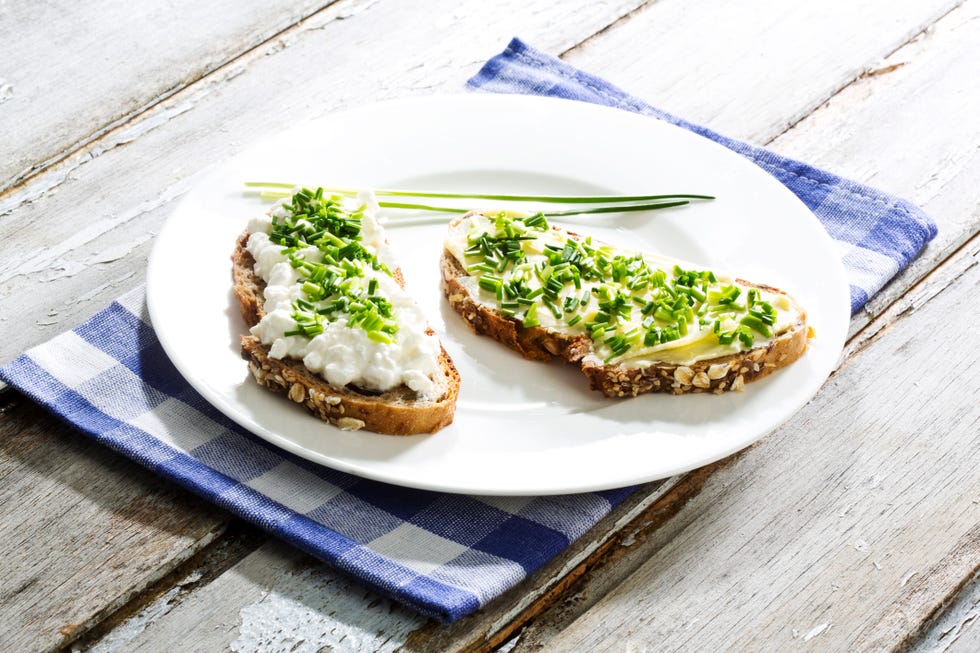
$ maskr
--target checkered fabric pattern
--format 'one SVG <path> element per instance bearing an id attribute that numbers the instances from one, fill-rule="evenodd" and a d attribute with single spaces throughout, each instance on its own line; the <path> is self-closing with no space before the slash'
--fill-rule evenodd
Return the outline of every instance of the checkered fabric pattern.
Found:
<path id="1" fill-rule="evenodd" d="M 501 93 L 515 93 L 563 98 L 615 107 L 663 120 L 715 141 L 748 158 L 775 177 L 797 196 L 817 217 L 837 244 L 849 280 L 852 314 L 856 312 L 896 274 L 903 269 L 937 233 L 936 224 L 920 208 L 904 200 L 759 147 L 735 140 L 662 111 L 597 77 L 576 69 L 556 58 L 538 51 L 515 38 L 502 53 L 491 59 L 468 83 L 472 88 Z"/>
<path id="2" fill-rule="evenodd" d="M 33 349 L 0 369 L 0 377 L 101 443 L 241 517 L 286 540 L 388 596 L 447 623 L 469 613 L 517 583 L 569 545 L 630 493 L 629 489 L 563 496 L 535 497 L 488 497 L 457 495 L 403 488 L 363 479 L 304 461 L 256 438 L 217 412 L 187 384 L 170 362 L 149 324 L 143 287 L 131 291 L 85 323 Z"/>
<path id="3" fill-rule="evenodd" d="M 185 382 L 164 353 L 149 324 L 142 287 L 132 291 L 82 325 L 31 350 L 0 369 L 1 378 L 99 442 L 336 567 L 379 592 L 447 623 L 483 606 L 553 558 L 631 493 L 632 489 L 550 497 L 486 497 L 445 494 L 390 486 L 321 467 L 285 453 L 244 431 L 215 410 Z M 592 76 L 584 74 L 515 40 L 470 82 L 473 86 L 499 92 L 542 93 L 619 106 L 672 121 L 715 139 L 750 157 L 778 176 L 812 208 L 840 243 L 858 307 L 936 232 L 931 222 L 915 207 L 862 186 L 729 139 L 663 114 Z"/>

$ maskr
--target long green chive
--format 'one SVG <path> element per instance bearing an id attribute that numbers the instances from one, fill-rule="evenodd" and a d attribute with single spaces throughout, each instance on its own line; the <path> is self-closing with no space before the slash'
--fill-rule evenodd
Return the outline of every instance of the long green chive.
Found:
<path id="1" fill-rule="evenodd" d="M 372 191 L 378 196 L 435 198 L 444 199 L 484 199 L 502 201 L 517 201 L 566 204 L 650 201 L 678 198 L 712 200 L 715 196 L 688 194 L 649 195 L 611 195 L 601 196 L 537 195 L 485 194 L 473 193 L 457 193 L 425 191 L 380 189 Z M 275 188 L 287 190 L 293 189 L 295 185 L 278 182 L 245 182 L 245 186 L 251 188 Z M 359 191 L 355 189 L 336 188 L 334 189 L 319 189 L 323 192 L 344 195 L 356 195 Z"/>
<path id="2" fill-rule="evenodd" d="M 654 210 L 685 205 L 694 200 L 713 200 L 715 196 L 696 194 L 619 195 L 574 196 L 564 195 L 525 195 L 470 193 L 457 193 L 383 189 L 374 191 L 377 197 L 397 197 L 443 199 L 473 199 L 512 202 L 535 202 L 568 205 L 591 205 L 600 204 L 612 206 L 593 207 L 541 212 L 524 220 L 527 225 L 539 230 L 548 228 L 545 218 L 578 215 Z M 325 192 L 335 196 L 352 196 L 358 193 L 353 189 L 318 189 L 314 193 L 305 188 L 294 194 L 290 192 L 292 185 L 278 182 L 245 182 L 246 188 L 265 189 L 258 191 L 260 198 L 270 200 L 293 198 L 299 197 L 307 201 L 321 201 Z M 398 202 L 382 200 L 378 202 L 382 208 L 458 213 L 466 212 L 471 209 L 409 202 Z"/>

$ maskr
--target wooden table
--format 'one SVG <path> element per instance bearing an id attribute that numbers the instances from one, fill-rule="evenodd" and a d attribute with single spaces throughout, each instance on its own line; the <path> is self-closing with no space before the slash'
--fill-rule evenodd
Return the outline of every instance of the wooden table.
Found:
<path id="1" fill-rule="evenodd" d="M 86 439 L 10 389 L 0 395 L 0 650 L 23 651 L 79 647 L 102 651 L 265 650 L 695 650 L 980 651 L 980 408 L 980 344 L 976 292 L 980 278 L 980 0 L 831 0 L 821 3 L 611 0 L 475 1 L 284 0 L 144 3 L 0 3 L 0 363 L 75 325 L 142 280 L 152 239 L 176 201 L 210 169 L 257 138 L 336 109 L 386 98 L 460 92 L 463 82 L 515 34 L 676 114 L 906 197 L 932 213 L 940 234 L 913 263 L 853 318 L 844 360 L 817 396 L 788 423 L 755 446 L 716 465 L 647 486 L 539 572 L 481 611 L 448 627 L 425 620 L 343 579 L 331 570 Z"/>

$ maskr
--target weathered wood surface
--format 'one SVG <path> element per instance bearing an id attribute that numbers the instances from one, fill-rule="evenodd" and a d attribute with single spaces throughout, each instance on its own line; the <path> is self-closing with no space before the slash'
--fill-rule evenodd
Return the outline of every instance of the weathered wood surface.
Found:
<path id="1" fill-rule="evenodd" d="M 599 524 L 520 586 L 500 597 L 494 610 L 481 612 L 447 628 L 424 619 L 371 592 L 354 590 L 355 599 L 351 602 L 351 583 L 332 569 L 282 543 L 274 540 L 232 567 L 217 582 L 196 589 L 180 602 L 158 603 L 151 612 L 144 609 L 97 641 L 101 651 L 165 651 L 174 647 L 207 650 L 234 648 L 243 638 L 253 643 L 261 637 L 273 649 L 272 641 L 287 647 L 305 639 L 313 651 L 325 641 L 335 645 L 337 637 L 345 636 L 346 650 L 446 650 L 485 646 L 510 634 L 507 625 L 557 594 L 584 570 L 587 563 L 615 544 L 623 528 L 644 515 L 676 486 L 677 478 L 654 484 L 625 502 Z M 302 628 L 297 630 L 294 596 L 304 596 L 330 608 L 305 613 Z M 707 475 L 695 474 L 694 486 Z M 321 639 L 311 638 L 310 633 L 323 633 Z M 266 598 L 280 593 L 285 600 Z"/>
<path id="2" fill-rule="evenodd" d="M 722 0 L 707 0 L 695 3 L 667 0 L 645 8 L 620 24 L 562 56 L 574 65 L 589 69 L 660 108 L 733 137 L 765 145 L 861 75 L 879 66 L 880 61 L 962 1 L 946 0 L 853 3 L 845 0 L 831 0 L 816 8 L 789 8 L 777 0 L 756 0 L 750 3 L 729 3 Z"/>
<path id="3" fill-rule="evenodd" d="M 102 0 L 83 3 L 4 3 L 0 11 L 0 115 L 0 193 L 38 169 L 84 143 L 99 137 L 111 126 L 120 123 L 235 58 L 327 4 L 329 0 L 197 2 L 182 0 L 148 6 L 125 0 Z"/>
<path id="4" fill-rule="evenodd" d="M 4 397 L 0 413 L 0 548 L 3 552 L 0 568 L 0 651 L 23 651 L 48 649 L 70 640 L 119 608 L 163 574 L 205 546 L 222 532 L 229 518 L 223 513 L 83 436 L 65 429 L 58 421 L 27 399 L 10 394 Z"/>
<path id="5" fill-rule="evenodd" d="M 197 81 L 189 78 L 178 91 L 55 163 L 0 200 L 0 362 L 70 326 L 140 280 L 151 237 L 177 198 L 208 168 L 262 135 L 338 107 L 386 97 L 455 90 L 514 33 L 603 75 L 668 110 L 742 138 L 772 141 L 775 148 L 925 202 L 940 223 L 941 235 L 916 265 L 854 322 L 856 332 L 897 299 L 898 303 L 855 339 L 856 359 L 837 378 L 893 358 L 896 334 L 928 324 L 951 291 L 975 280 L 968 268 L 943 265 L 912 293 L 905 292 L 977 231 L 977 99 L 968 74 L 977 67 L 976 0 L 966 3 L 886 61 L 891 52 L 957 3 L 946 2 L 788 7 L 764 1 L 722 22 L 725 7 L 664 0 L 654 3 L 508 3 L 506 7 L 431 2 L 429 11 L 396 3 L 340 1 Z M 121 612 L 135 616 L 110 629 L 95 650 L 157 650 L 176 640 L 269 651 L 285 643 L 310 651 L 329 643 L 340 650 L 445 649 L 498 643 L 534 615 L 545 610 L 517 645 L 530 650 L 539 642 L 561 646 L 607 605 L 596 601 L 625 581 L 648 555 L 686 554 L 674 541 L 723 561 L 728 550 L 708 539 L 711 516 L 725 516 L 738 497 L 772 495 L 788 461 L 799 460 L 814 444 L 793 428 L 812 425 L 813 433 L 826 435 L 821 417 L 834 416 L 845 399 L 860 398 L 834 381 L 802 415 L 763 444 L 663 496 L 653 492 L 617 512 L 572 550 L 491 607 L 447 629 L 428 624 L 390 604 L 350 593 L 343 580 L 276 541 L 249 555 L 238 548 L 227 571 L 206 582 L 167 580 Z M 24 621 L 39 649 L 64 643 L 176 564 L 220 529 L 224 518 L 200 507 L 181 518 L 165 505 L 156 519 L 195 522 L 161 535 L 131 521 L 113 541 L 112 559 L 124 569 L 103 584 L 95 578 L 73 594 L 61 585 L 42 595 L 27 587 L 17 596 L 50 617 L 47 621 Z M 91 521 L 65 523 L 65 535 L 25 541 L 22 559 L 41 567 L 60 555 L 66 541 L 83 549 L 58 568 L 62 574 L 84 574 L 106 533 L 106 522 L 84 497 Z M 922 619 L 975 555 L 968 543 L 959 564 L 934 565 L 932 574 L 906 580 L 917 601 L 880 606 L 879 629 L 896 615 Z M 46 495 L 32 488 L 49 485 L 47 512 L 71 520 L 78 490 L 12 458 L 0 461 L 0 474 L 24 474 L 17 501 L 28 503 Z M 747 541 L 774 548 L 783 525 L 828 518 L 824 513 L 785 517 L 778 510 L 806 489 L 799 487 L 766 511 L 780 528 Z M 881 460 L 869 454 L 851 468 L 816 457 L 828 474 L 901 470 L 909 459 Z M 121 476 L 112 492 L 118 506 L 167 495 Z M 839 621 L 805 640 L 822 621 L 789 644 L 820 646 L 845 630 Z M 79 628 L 60 634 L 62 603 L 87 599 L 93 604 L 74 608 Z M 845 511 L 853 526 L 887 527 L 867 506 Z M 964 506 L 953 488 L 924 477 L 947 498 L 946 515 Z M 876 455 L 916 434 L 882 431 Z M 103 460 L 78 473 L 80 486 L 104 475 Z M 31 420 L 29 409 L 17 402 L 0 422 Z M 890 424 L 885 410 L 864 402 L 868 422 Z M 859 483 L 847 491 L 869 504 L 882 498 Z M 137 557 L 151 542 L 159 546 L 142 568 Z M 899 533 L 921 549 L 913 523 Z M 881 633 L 886 639 L 907 626 L 899 620 Z M 910 356 L 927 355 L 917 340 L 907 347 Z M 908 157 L 908 166 L 888 166 L 898 152 Z M 967 643 L 970 619 L 955 622 Z M 747 534 L 730 523 L 729 542 Z M 3 502 L 21 521 L 27 520 L 16 504 Z M 742 556 L 751 566 L 759 559 L 743 548 Z M 720 506 L 705 505 L 705 496 L 717 496 Z M 621 630 L 615 645 L 623 647 L 628 630 Z M 642 4 L 628 19 L 604 28 Z M 961 533 L 970 516 L 958 513 Z M 827 505 L 823 494 L 808 505 Z M 727 481 L 741 492 L 722 491 Z"/>

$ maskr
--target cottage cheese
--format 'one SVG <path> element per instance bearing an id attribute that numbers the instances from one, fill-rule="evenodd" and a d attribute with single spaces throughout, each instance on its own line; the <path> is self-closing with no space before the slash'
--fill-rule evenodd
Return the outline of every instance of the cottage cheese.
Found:
<path id="1" fill-rule="evenodd" d="M 324 323 L 324 332 L 311 338 L 300 335 L 283 335 L 298 326 L 292 317 L 292 302 L 303 297 L 300 272 L 292 267 L 283 252 L 285 248 L 270 241 L 269 237 L 272 227 L 271 216 L 263 216 L 250 221 L 247 248 L 255 260 L 255 272 L 266 282 L 264 316 L 250 332 L 271 349 L 268 355 L 278 359 L 286 358 L 301 359 L 308 369 L 322 376 L 333 386 L 342 387 L 352 384 L 362 389 L 386 391 L 405 384 L 424 398 L 436 399 L 443 391 L 442 384 L 433 380 L 441 378 L 439 360 L 441 348 L 436 337 L 428 333 L 426 320 L 414 302 L 391 276 L 362 264 L 364 287 L 377 278 L 378 293 L 387 297 L 393 306 L 393 314 L 398 324 L 393 343 L 381 343 L 370 339 L 364 329 L 346 326 L 346 314 L 339 313 L 336 320 Z M 391 269 L 396 268 L 377 217 L 377 203 L 369 193 L 358 198 L 366 207 L 362 220 L 362 244 Z M 323 255 L 315 246 L 299 251 L 308 261 L 323 262 Z M 285 214 L 285 210 L 279 207 L 273 213 Z"/>

